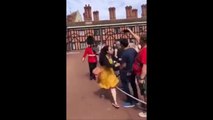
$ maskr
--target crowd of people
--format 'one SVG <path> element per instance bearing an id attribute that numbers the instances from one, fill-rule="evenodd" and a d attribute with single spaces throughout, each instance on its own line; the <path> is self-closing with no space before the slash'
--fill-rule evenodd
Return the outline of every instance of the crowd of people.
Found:
<path id="1" fill-rule="evenodd" d="M 112 106 L 118 109 L 120 106 L 117 101 L 117 95 L 116 88 L 120 82 L 121 84 L 120 88 L 128 94 L 131 95 L 135 98 L 140 99 L 146 102 L 146 91 L 147 93 L 146 86 L 147 82 L 146 78 L 147 70 L 147 51 L 146 36 L 139 36 L 132 31 L 130 28 L 125 29 L 125 33 L 129 32 L 136 39 L 135 43 L 127 39 L 122 39 L 114 42 L 113 46 L 105 45 L 98 45 L 98 46 L 94 44 L 95 39 L 91 36 L 88 36 L 87 41 L 88 46 L 85 50 L 82 60 L 84 62 L 87 55 L 88 57 L 89 68 L 90 76 L 90 80 L 96 80 L 100 87 L 101 88 L 105 89 L 110 91 L 113 99 Z M 138 106 L 143 110 L 139 114 L 140 117 L 146 117 L 146 105 L 131 97 L 126 94 L 126 99 L 122 106 L 128 108 Z M 131 94 L 131 90 L 133 91 Z"/>

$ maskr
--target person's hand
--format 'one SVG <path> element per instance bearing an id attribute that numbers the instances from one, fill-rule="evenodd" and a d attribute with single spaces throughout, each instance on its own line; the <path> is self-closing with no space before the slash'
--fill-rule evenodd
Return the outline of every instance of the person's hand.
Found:
<path id="1" fill-rule="evenodd" d="M 144 79 L 140 80 L 139 79 L 139 83 L 143 84 L 145 81 Z"/>
<path id="2" fill-rule="evenodd" d="M 120 63 L 116 63 L 115 66 L 116 67 L 120 66 Z"/>
<path id="3" fill-rule="evenodd" d="M 129 28 L 126 29 L 130 32 L 132 30 Z"/>
<path id="4" fill-rule="evenodd" d="M 85 60 L 84 56 L 82 59 L 82 62 L 86 61 Z"/>

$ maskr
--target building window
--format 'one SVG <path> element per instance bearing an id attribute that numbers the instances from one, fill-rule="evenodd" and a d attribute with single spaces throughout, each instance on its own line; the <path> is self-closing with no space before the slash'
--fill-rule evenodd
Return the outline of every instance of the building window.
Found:
<path id="1" fill-rule="evenodd" d="M 87 43 L 83 42 L 81 44 L 80 42 L 81 49 L 82 49 L 86 48 L 86 44 Z"/>
<path id="2" fill-rule="evenodd" d="M 72 50 L 73 50 L 77 49 L 75 48 L 75 44 L 71 44 L 72 46 Z"/>
<path id="3" fill-rule="evenodd" d="M 100 30 L 98 29 L 94 29 L 94 35 L 96 36 L 100 35 Z"/>
<path id="4" fill-rule="evenodd" d="M 130 28 L 133 32 L 135 27 L 133 26 L 132 26 Z"/>
<path id="5" fill-rule="evenodd" d="M 120 28 L 118 27 L 115 28 L 115 32 L 116 34 L 120 33 Z"/>
<path id="6" fill-rule="evenodd" d="M 144 31 L 147 32 L 147 26 L 144 26 Z"/>
<path id="7" fill-rule="evenodd" d="M 69 44 L 69 50 L 73 50 L 71 41 Z"/>
<path id="8" fill-rule="evenodd" d="M 134 26 L 128 26 L 128 28 L 130 28 L 133 32 Z"/>
<path id="9" fill-rule="evenodd" d="M 84 36 L 84 31 L 83 30 L 79 30 L 79 34 L 80 36 Z"/>
<path id="10" fill-rule="evenodd" d="M 102 32 L 104 36 L 105 33 L 105 28 L 102 28 Z"/>
<path id="11" fill-rule="evenodd" d="M 143 27 L 144 26 L 140 26 L 139 28 L 139 32 L 144 32 Z"/>

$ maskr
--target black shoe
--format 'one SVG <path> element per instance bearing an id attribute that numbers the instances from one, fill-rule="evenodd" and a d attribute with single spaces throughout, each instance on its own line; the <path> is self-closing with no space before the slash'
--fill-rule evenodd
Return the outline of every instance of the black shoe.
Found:
<path id="1" fill-rule="evenodd" d="M 94 77 L 90 76 L 90 80 L 93 80 L 93 78 Z"/>
<path id="2" fill-rule="evenodd" d="M 93 80 L 96 80 L 96 77 L 94 75 Z"/>

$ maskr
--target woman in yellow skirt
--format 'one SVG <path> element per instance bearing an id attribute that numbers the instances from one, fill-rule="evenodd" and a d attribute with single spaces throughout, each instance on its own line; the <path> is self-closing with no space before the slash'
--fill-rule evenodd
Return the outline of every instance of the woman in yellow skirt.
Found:
<path id="1" fill-rule="evenodd" d="M 117 108 L 119 108 L 119 106 L 117 102 L 116 96 L 117 92 L 116 94 L 116 88 L 114 88 L 118 85 L 119 81 L 114 72 L 113 69 L 114 66 L 119 66 L 119 63 L 115 64 L 113 62 L 112 57 L 113 51 L 112 47 L 108 46 L 104 46 L 101 50 L 99 61 L 101 66 L 100 68 L 102 69 L 100 74 L 99 74 L 97 79 L 98 81 L 99 86 L 104 89 L 110 89 L 113 99 L 114 103 L 112 103 L 113 106 Z"/>

